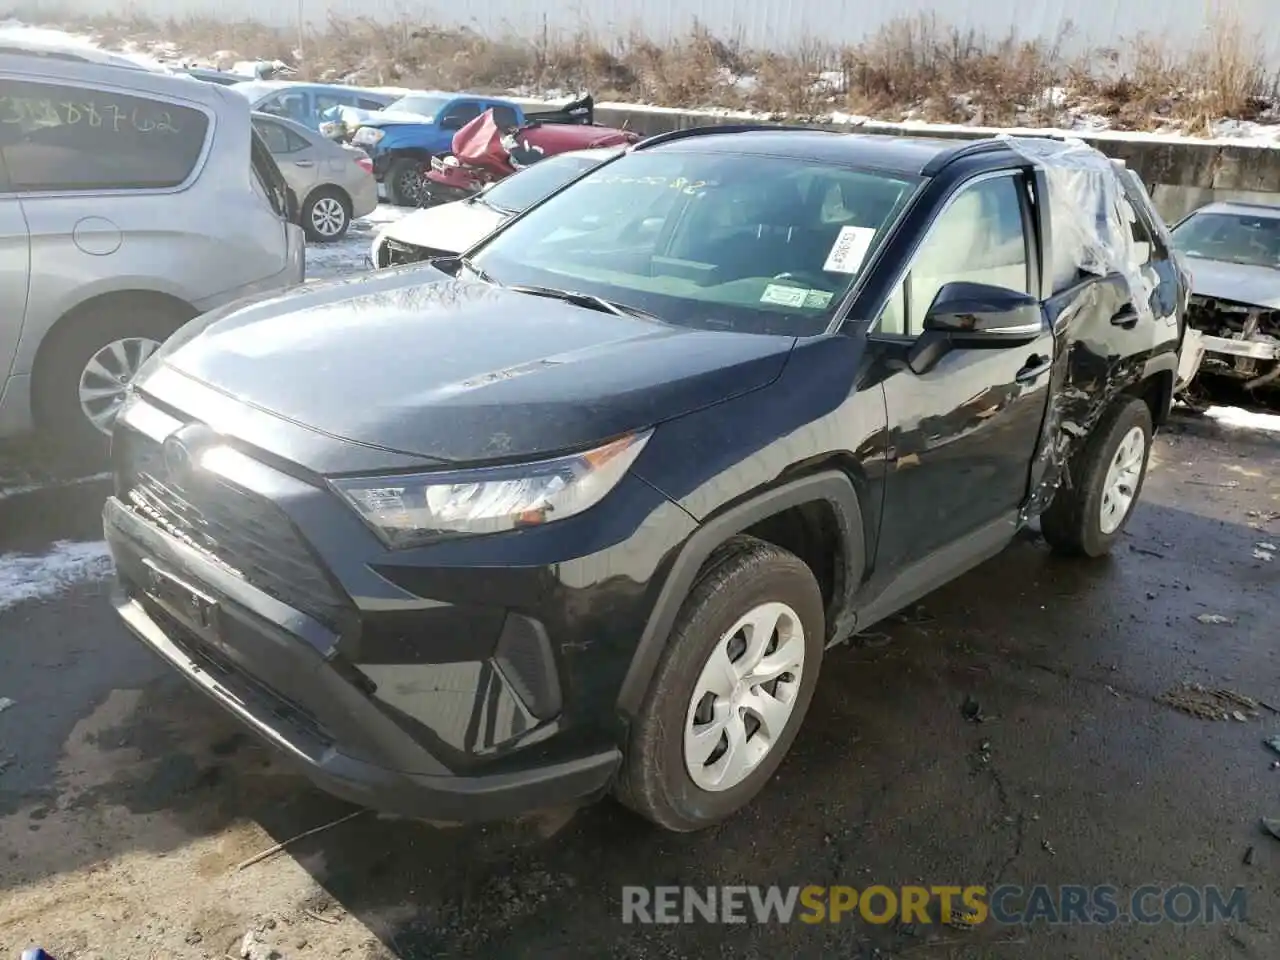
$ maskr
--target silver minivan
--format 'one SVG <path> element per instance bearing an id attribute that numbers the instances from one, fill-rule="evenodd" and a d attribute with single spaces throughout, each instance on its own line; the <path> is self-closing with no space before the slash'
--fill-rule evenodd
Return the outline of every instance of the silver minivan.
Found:
<path id="1" fill-rule="evenodd" d="M 304 233 L 289 221 L 294 200 L 266 147 L 252 129 L 248 101 L 228 88 L 120 62 L 119 58 L 84 50 L 16 44 L 0 38 L 0 305 L 0 437 L 38 429 L 66 448 L 95 460 L 107 452 L 114 414 L 134 373 L 163 340 L 192 317 L 237 299 L 298 284 L 304 276 Z"/>

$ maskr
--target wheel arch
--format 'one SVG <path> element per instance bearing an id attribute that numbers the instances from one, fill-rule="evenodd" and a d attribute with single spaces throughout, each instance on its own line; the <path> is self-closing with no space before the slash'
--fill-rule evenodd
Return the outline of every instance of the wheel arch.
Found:
<path id="1" fill-rule="evenodd" d="M 409 160 L 421 162 L 429 162 L 435 154 L 427 148 L 419 146 L 396 146 L 388 148 L 385 152 L 386 162 L 389 165 L 399 160 Z"/>
<path id="2" fill-rule="evenodd" d="M 338 183 L 332 182 L 325 182 L 316 185 L 305 195 L 299 205 L 299 221 L 303 220 L 303 213 L 311 201 L 322 194 L 332 194 L 344 201 L 350 218 L 353 207 L 353 199 L 348 191 Z"/>
<path id="3" fill-rule="evenodd" d="M 78 303 L 63 313 L 44 333 L 39 342 L 31 365 L 33 410 L 39 416 L 39 404 L 34 401 L 40 394 L 41 383 L 48 370 L 49 363 L 62 344 L 83 324 L 104 313 L 122 311 L 158 311 L 170 316 L 181 323 L 196 317 L 201 312 L 188 302 L 175 295 L 163 291 L 146 289 L 131 289 L 104 292 L 92 296 Z"/>
<path id="4" fill-rule="evenodd" d="M 672 563 L 643 630 L 620 689 L 617 705 L 626 719 L 633 719 L 640 709 L 683 604 L 708 559 L 729 539 L 790 511 L 811 509 L 829 510 L 837 525 L 836 542 L 839 552 L 839 578 L 827 603 L 829 639 L 838 617 L 846 612 L 846 603 L 865 572 L 865 536 L 862 510 L 856 488 L 846 472 L 829 468 L 764 490 L 705 519 L 683 544 Z"/>

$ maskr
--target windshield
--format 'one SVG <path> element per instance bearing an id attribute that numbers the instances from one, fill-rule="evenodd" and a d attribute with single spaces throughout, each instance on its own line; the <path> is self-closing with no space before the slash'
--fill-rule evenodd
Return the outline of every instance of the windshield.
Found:
<path id="1" fill-rule="evenodd" d="M 447 98 L 417 95 L 408 95 L 396 100 L 386 107 L 386 112 L 411 113 L 427 117 L 433 117 L 445 107 L 448 102 Z"/>
<path id="2" fill-rule="evenodd" d="M 1173 231 L 1174 246 L 1188 256 L 1280 269 L 1280 216 L 1260 216 L 1247 213 L 1196 213 Z"/>
<path id="3" fill-rule="evenodd" d="M 671 150 L 631 153 L 592 171 L 486 241 L 472 256 L 473 264 L 499 284 L 541 286 L 590 294 L 650 313 L 679 325 L 800 336 L 819 334 L 916 189 L 918 180 L 797 159 Z"/>
<path id="4" fill-rule="evenodd" d="M 553 192 L 587 169 L 600 163 L 603 158 L 563 155 L 542 160 L 498 183 L 479 198 L 485 204 L 507 213 L 521 213 L 539 200 Z"/>

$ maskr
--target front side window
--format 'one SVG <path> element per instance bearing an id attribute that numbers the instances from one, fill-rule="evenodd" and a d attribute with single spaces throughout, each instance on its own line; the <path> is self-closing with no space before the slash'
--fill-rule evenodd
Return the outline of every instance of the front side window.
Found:
<path id="1" fill-rule="evenodd" d="M 503 131 L 519 125 L 518 118 L 515 109 L 509 106 L 501 105 L 494 105 L 491 109 L 493 113 L 494 124 Z"/>
<path id="2" fill-rule="evenodd" d="M 964 188 L 934 222 L 912 261 L 910 269 L 888 300 L 879 320 L 877 332 L 898 336 L 916 336 L 923 331 L 925 315 L 943 285 L 961 281 L 988 284 L 1025 293 L 1029 292 L 1027 245 L 1019 190 L 1020 179 L 1012 175 L 985 180 Z"/>
<path id="3" fill-rule="evenodd" d="M 0 101 L 0 148 L 15 191 L 79 191 L 172 188 L 189 179 L 204 149 L 210 122 L 205 112 L 165 101 L 78 86 L 7 80 Z"/>
<path id="4" fill-rule="evenodd" d="M 1174 229 L 1172 235 L 1176 248 L 1189 256 L 1249 265 L 1280 268 L 1280 217 L 1231 212 L 1207 212 L 1194 214 Z"/>
<path id="5" fill-rule="evenodd" d="M 633 152 L 590 172 L 486 241 L 474 254 L 473 263 L 498 283 L 540 286 L 586 293 L 654 314 L 670 324 L 811 337 L 826 330 L 838 306 L 916 190 L 919 180 L 812 161 L 678 149 Z"/>
<path id="6" fill-rule="evenodd" d="M 480 104 L 473 101 L 461 101 L 450 106 L 446 114 L 439 119 L 441 125 L 451 129 L 460 129 L 468 123 L 480 116 L 481 112 Z"/>
<path id="7" fill-rule="evenodd" d="M 299 92 L 279 93 L 262 102 L 256 109 L 262 112 L 300 122 L 305 122 L 308 113 L 307 98 L 306 94 Z"/>
<path id="8" fill-rule="evenodd" d="M 335 108 L 343 106 L 350 106 L 354 104 L 355 100 L 353 95 L 341 96 L 329 93 L 318 93 L 315 98 L 316 102 L 316 113 L 322 115 Z"/>

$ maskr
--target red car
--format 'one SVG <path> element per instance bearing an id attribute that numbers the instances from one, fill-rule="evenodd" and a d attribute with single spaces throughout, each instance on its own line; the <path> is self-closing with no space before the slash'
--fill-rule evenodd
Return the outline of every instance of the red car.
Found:
<path id="1" fill-rule="evenodd" d="M 487 111 L 457 131 L 452 140 L 452 155 L 432 158 L 422 193 L 424 207 L 454 201 L 477 193 L 490 183 L 500 180 L 545 157 L 576 150 L 625 145 L 641 139 L 635 132 L 597 125 L 592 120 L 595 106 L 590 96 L 551 113 L 527 115 L 527 123 L 503 130 L 496 122 L 492 110 Z"/>

